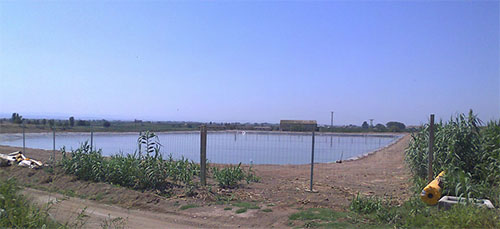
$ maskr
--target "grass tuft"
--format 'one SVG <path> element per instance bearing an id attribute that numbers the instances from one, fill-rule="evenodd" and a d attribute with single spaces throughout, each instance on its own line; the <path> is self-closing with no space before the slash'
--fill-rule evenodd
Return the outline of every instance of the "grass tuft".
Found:
<path id="1" fill-rule="evenodd" d="M 246 208 L 245 208 L 241 208 L 236 210 L 236 214 L 240 214 L 248 211 L 247 210 Z"/>
<path id="2" fill-rule="evenodd" d="M 251 209 L 260 209 L 260 207 L 254 203 L 250 202 L 238 202 L 236 203 L 232 203 L 232 205 L 237 207 Z"/>
<path id="3" fill-rule="evenodd" d="M 184 205 L 180 207 L 180 210 L 184 210 L 192 208 L 195 208 L 200 207 L 198 205 L 194 204 L 186 204 L 188 205 Z"/>

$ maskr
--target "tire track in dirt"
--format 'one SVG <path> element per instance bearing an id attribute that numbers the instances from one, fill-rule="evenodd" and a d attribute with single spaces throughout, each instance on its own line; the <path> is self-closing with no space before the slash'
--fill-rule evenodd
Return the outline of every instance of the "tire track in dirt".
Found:
<path id="1" fill-rule="evenodd" d="M 121 223 L 128 228 L 224 228 L 234 228 L 239 226 L 237 224 L 233 224 L 214 222 L 201 218 L 194 218 L 188 215 L 181 214 L 172 212 L 171 214 L 159 213 L 152 212 L 133 209 L 128 209 L 120 207 L 77 198 L 64 196 L 60 194 L 47 192 L 29 188 L 25 188 L 22 193 L 37 203 L 41 205 L 49 204 L 50 207 L 49 212 L 52 218 L 57 221 L 63 223 L 67 222 L 70 227 L 75 226 L 80 222 L 83 223 L 83 228 L 100 228 L 107 223 L 110 224 L 115 219 L 121 219 L 114 223 Z M 81 212 L 86 216 L 77 221 Z"/>

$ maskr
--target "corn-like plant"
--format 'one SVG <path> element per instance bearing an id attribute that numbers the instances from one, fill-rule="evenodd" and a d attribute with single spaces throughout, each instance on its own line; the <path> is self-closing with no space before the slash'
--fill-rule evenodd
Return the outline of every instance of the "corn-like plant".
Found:
<path id="1" fill-rule="evenodd" d="M 241 162 L 236 166 L 231 165 L 227 167 L 220 169 L 216 167 L 212 167 L 212 173 L 215 180 L 217 181 L 219 186 L 223 188 L 235 188 L 238 186 L 239 182 L 245 179 L 248 183 L 253 182 L 257 182 L 261 179 L 256 176 L 250 167 L 248 172 L 245 172 L 241 167 Z"/>
<path id="2" fill-rule="evenodd" d="M 83 143 L 80 148 L 70 152 L 66 152 L 63 147 L 63 157 L 59 164 L 66 173 L 75 175 L 80 179 L 115 184 L 139 190 L 156 190 L 163 193 L 169 192 L 169 189 L 174 186 L 180 186 L 185 188 L 186 193 L 193 194 L 196 185 L 193 181 L 194 177 L 200 175 L 200 165 L 183 157 L 177 161 L 171 155 L 165 160 L 160 152 L 161 145 L 156 134 L 149 132 L 139 135 L 138 143 L 146 148 L 146 152 L 144 155 L 139 152 L 130 155 L 117 154 L 107 158 L 103 156 L 101 150 L 93 150 L 87 142 Z M 235 188 L 241 180 L 246 180 L 248 183 L 253 182 L 257 182 L 261 179 L 256 176 L 251 167 L 246 173 L 241 167 L 241 163 L 237 166 L 230 166 L 222 169 L 212 168 L 213 175 L 221 187 L 230 188 Z"/>
<path id="3" fill-rule="evenodd" d="M 154 133 L 149 131 L 147 131 L 143 133 L 142 132 L 138 139 L 139 149 L 139 156 L 142 156 L 142 146 L 144 146 L 146 150 L 145 151 L 147 155 L 151 155 L 151 154 L 155 153 L 155 158 L 157 158 L 160 151 L 161 144 L 160 144 L 158 136 Z"/>
<path id="4" fill-rule="evenodd" d="M 435 136 L 433 160 L 433 171 L 435 175 L 446 169 L 445 182 L 445 193 L 464 197 L 489 198 L 496 204 L 498 204 L 500 189 L 500 122 L 492 121 L 485 126 L 481 126 L 482 123 L 471 110 L 468 115 L 460 114 L 445 123 L 441 122 L 435 125 Z M 406 160 L 413 174 L 416 178 L 425 179 L 427 175 L 428 160 L 429 126 L 425 125 L 420 131 L 412 135 L 412 139 L 406 151 Z"/>
<path id="5" fill-rule="evenodd" d="M 76 150 L 72 152 L 70 157 L 68 157 L 64 149 L 63 152 L 63 158 L 61 164 L 66 173 L 72 174 L 76 175 L 79 179 L 95 181 L 97 182 L 105 180 L 105 162 L 100 150 L 98 151 L 92 151 L 90 146 L 86 141 L 81 147 Z"/>
<path id="6" fill-rule="evenodd" d="M 174 185 L 194 188 L 193 177 L 199 174 L 200 168 L 198 164 L 183 158 L 179 160 L 174 160 L 171 155 L 165 161 L 159 151 L 160 145 L 155 134 L 147 132 L 140 136 L 138 142 L 144 143 L 147 147 L 148 151 L 145 155 L 135 153 L 127 155 L 119 154 L 106 158 L 102 156 L 101 150 L 92 150 L 87 143 L 82 144 L 80 148 L 68 153 L 63 148 L 63 157 L 59 164 L 66 173 L 76 175 L 79 179 L 110 183 L 141 190 L 157 190 L 161 192 L 168 192 L 168 189 Z M 154 151 L 154 156 L 151 155 Z"/>

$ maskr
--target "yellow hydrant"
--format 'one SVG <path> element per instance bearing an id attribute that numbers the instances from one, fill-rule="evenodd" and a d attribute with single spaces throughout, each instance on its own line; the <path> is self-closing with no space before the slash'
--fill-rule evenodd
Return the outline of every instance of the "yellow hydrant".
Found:
<path id="1" fill-rule="evenodd" d="M 442 187 L 442 177 L 444 176 L 445 172 L 443 171 L 432 181 L 422 190 L 421 197 L 422 201 L 428 204 L 429 205 L 436 205 L 441 197 Z"/>

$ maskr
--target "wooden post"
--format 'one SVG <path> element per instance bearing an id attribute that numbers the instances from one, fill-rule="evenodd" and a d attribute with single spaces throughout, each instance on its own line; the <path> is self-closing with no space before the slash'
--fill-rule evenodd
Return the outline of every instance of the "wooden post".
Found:
<path id="1" fill-rule="evenodd" d="M 314 162 L 314 158 L 315 140 L 315 131 L 313 128 L 312 135 L 312 142 L 311 159 L 311 163 L 310 180 L 310 189 L 309 191 L 313 192 L 313 178 Z"/>
<path id="2" fill-rule="evenodd" d="M 434 179 L 433 172 L 432 164 L 433 162 L 433 154 L 434 136 L 434 114 L 431 114 L 430 116 L 429 135 L 429 146 L 428 165 L 428 180 L 429 182 L 433 180 Z"/>
<path id="3" fill-rule="evenodd" d="M 200 138 L 201 136 L 200 143 L 200 176 L 201 184 L 202 186 L 206 186 L 206 159 L 207 139 L 207 129 L 205 125 L 202 125 L 200 131 Z"/>

